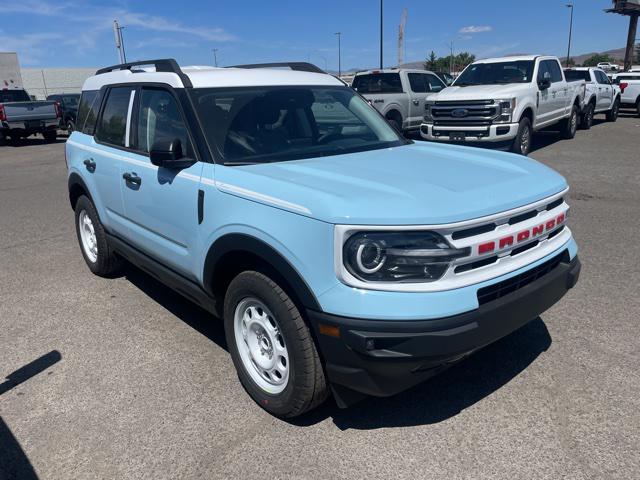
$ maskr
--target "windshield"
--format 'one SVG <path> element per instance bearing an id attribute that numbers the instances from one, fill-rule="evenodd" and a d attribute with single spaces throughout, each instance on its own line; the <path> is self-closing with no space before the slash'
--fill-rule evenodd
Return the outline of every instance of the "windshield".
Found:
<path id="1" fill-rule="evenodd" d="M 409 142 L 403 138 L 364 100 L 352 90 L 346 87 L 250 87 L 224 89 L 214 88 L 191 89 L 191 95 L 207 140 L 227 165 L 262 163 L 341 154 L 403 145 Z"/>
<path id="2" fill-rule="evenodd" d="M 399 73 L 373 73 L 371 74 L 366 74 L 356 75 L 352 83 L 352 88 L 361 94 L 369 94 L 373 93 L 377 94 L 384 93 L 403 93 L 403 89 Z"/>
<path id="3" fill-rule="evenodd" d="M 534 61 L 512 61 L 510 62 L 486 63 L 476 63 L 468 66 L 452 85 L 457 86 L 488 85 L 497 84 L 522 83 L 531 82 L 533 75 Z"/>
<path id="4" fill-rule="evenodd" d="M 32 101 L 28 95 L 25 90 L 0 90 L 0 103 L 13 102 L 21 102 Z"/>

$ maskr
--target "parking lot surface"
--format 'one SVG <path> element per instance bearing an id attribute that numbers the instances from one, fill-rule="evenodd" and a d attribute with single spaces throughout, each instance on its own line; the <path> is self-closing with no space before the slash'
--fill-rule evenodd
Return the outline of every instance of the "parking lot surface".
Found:
<path id="1" fill-rule="evenodd" d="M 289 423 L 269 416 L 251 401 L 240 386 L 225 346 L 222 323 L 132 266 L 123 277 L 109 280 L 93 276 L 82 261 L 67 197 L 63 139 L 49 146 L 34 138 L 19 146 L 0 146 L 0 478 L 68 479 L 73 478 L 471 478 L 640 479 L 640 340 L 637 332 L 640 305 L 640 148 L 640 119 L 624 113 L 616 124 L 597 121 L 591 131 L 579 131 L 574 141 L 561 141 L 553 134 L 538 135 L 532 157 L 560 171 L 570 182 L 570 225 L 579 244 L 583 269 L 580 282 L 560 303 L 528 325 L 430 381 L 393 398 L 368 400 L 342 411 L 332 402 L 302 418 Z"/>

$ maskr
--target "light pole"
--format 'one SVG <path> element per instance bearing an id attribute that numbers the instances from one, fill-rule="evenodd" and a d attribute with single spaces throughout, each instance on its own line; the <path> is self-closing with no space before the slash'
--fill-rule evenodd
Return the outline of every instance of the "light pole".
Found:
<path id="1" fill-rule="evenodd" d="M 568 46 L 566 62 L 566 67 L 568 68 L 569 67 L 570 57 L 571 44 L 572 34 L 572 28 L 573 18 L 574 4 L 570 3 L 565 6 L 571 9 L 570 16 L 570 24 L 569 33 Z"/>
<path id="2" fill-rule="evenodd" d="M 126 63 L 126 55 L 124 46 L 124 42 L 122 34 L 122 30 L 126 27 L 120 26 L 117 20 L 114 20 L 113 29 L 114 27 L 115 42 L 117 50 L 118 50 L 121 63 Z"/>
<path id="3" fill-rule="evenodd" d="M 379 38 L 380 46 L 380 58 L 379 63 L 380 63 L 379 67 L 382 71 L 383 67 L 383 0 L 380 0 L 380 40 Z"/>
<path id="4" fill-rule="evenodd" d="M 218 67 L 217 54 L 218 49 L 217 48 L 213 48 L 212 50 L 214 58 L 214 66 L 217 67 Z"/>
<path id="5" fill-rule="evenodd" d="M 341 38 L 342 32 L 336 32 L 335 35 L 337 36 L 338 40 L 338 59 L 339 75 L 337 76 L 341 77 Z"/>

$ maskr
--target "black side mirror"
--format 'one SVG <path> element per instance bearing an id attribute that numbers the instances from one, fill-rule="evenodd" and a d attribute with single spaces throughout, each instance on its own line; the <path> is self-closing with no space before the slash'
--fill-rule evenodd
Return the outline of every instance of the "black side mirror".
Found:
<path id="1" fill-rule="evenodd" d="M 180 139 L 175 139 L 170 141 L 159 140 L 154 143 L 149 154 L 151 163 L 156 166 L 169 169 L 182 169 L 187 168 L 195 163 L 194 159 L 184 157 L 184 156 Z"/>
<path id="2" fill-rule="evenodd" d="M 551 85 L 551 76 L 549 72 L 545 72 L 542 79 L 538 83 L 540 90 L 544 90 L 548 89 Z"/>

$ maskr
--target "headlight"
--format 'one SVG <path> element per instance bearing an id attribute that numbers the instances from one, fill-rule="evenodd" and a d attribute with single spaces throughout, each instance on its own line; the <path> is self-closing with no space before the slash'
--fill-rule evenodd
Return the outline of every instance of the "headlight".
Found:
<path id="1" fill-rule="evenodd" d="M 343 247 L 343 260 L 346 268 L 354 277 L 367 282 L 430 282 L 440 279 L 444 274 L 453 260 L 470 254 L 470 248 L 455 249 L 439 234 L 426 231 L 414 232 L 359 232 L 348 238 Z"/>
<path id="2" fill-rule="evenodd" d="M 432 113 L 431 109 L 433 105 L 433 101 L 426 101 L 425 104 L 424 120 L 428 122 L 432 121 L 433 119 Z"/>
<path id="3" fill-rule="evenodd" d="M 509 99 L 501 99 L 495 100 L 495 103 L 498 104 L 499 109 L 498 112 L 498 116 L 495 121 L 495 123 L 511 123 L 513 114 L 516 106 L 516 98 L 511 98 Z"/>

